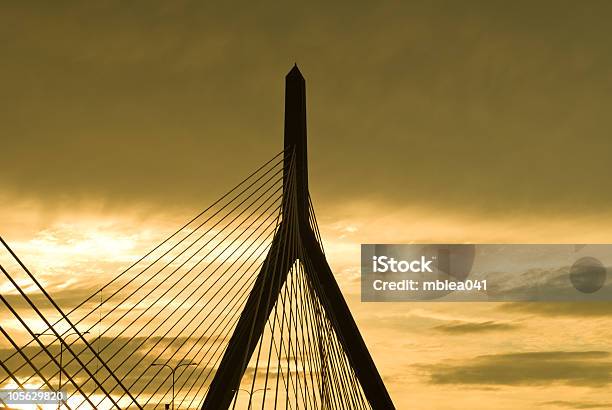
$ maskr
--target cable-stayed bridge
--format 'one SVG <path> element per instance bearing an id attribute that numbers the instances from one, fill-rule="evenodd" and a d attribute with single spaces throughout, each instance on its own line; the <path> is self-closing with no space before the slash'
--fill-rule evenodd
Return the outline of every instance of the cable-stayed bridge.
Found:
<path id="1" fill-rule="evenodd" d="M 0 299 L 0 388 L 65 390 L 68 397 L 60 405 L 66 409 L 114 409 L 197 408 L 209 410 L 228 409 L 367 409 L 384 410 L 395 409 L 327 262 L 308 189 L 305 80 L 295 65 L 286 77 L 284 149 L 254 171 L 231 190 L 78 305 L 63 310 L 3 239 L 0 249 L 1 288 Z M 0 408 L 14 406 L 0 400 Z M 29 407 L 43 409 L 49 405 L 36 405 Z"/>

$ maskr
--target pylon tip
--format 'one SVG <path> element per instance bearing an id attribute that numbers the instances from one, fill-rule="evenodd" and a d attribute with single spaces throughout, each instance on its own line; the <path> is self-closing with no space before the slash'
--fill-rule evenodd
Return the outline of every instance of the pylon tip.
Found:
<path id="1" fill-rule="evenodd" d="M 294 65 L 287 75 L 287 77 L 296 77 L 303 78 L 303 77 L 297 65 L 297 63 L 294 63 Z"/>

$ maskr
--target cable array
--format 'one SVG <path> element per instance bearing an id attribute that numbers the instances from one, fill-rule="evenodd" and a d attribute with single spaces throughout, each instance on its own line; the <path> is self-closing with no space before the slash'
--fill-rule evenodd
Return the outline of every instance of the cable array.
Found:
<path id="1" fill-rule="evenodd" d="M 221 361 L 228 352 L 228 342 L 233 335 L 250 299 L 256 298 L 255 308 L 270 312 L 262 334 L 254 330 L 254 325 L 242 336 L 255 344 L 254 354 L 236 353 L 246 369 L 231 402 L 230 409 L 370 409 L 369 405 L 345 351 L 346 342 L 337 335 L 338 321 L 329 306 L 299 232 L 293 153 L 281 152 L 260 167 L 213 204 L 170 235 L 158 245 L 72 309 L 63 312 L 3 239 L 0 263 L 2 274 L 1 313 L 5 319 L 1 327 L 0 386 L 58 389 L 58 379 L 69 396 L 62 406 L 68 409 L 156 409 L 174 401 L 174 408 L 202 408 Z M 322 251 L 321 239 L 312 203 L 308 197 L 309 225 Z M 286 267 L 282 277 L 270 277 L 279 266 Z"/>

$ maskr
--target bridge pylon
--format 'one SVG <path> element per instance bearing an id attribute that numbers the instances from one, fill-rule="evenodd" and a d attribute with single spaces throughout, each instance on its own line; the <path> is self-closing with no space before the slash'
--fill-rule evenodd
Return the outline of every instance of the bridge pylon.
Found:
<path id="1" fill-rule="evenodd" d="M 367 402 L 362 402 L 363 407 L 378 410 L 391 410 L 395 408 L 380 376 L 325 257 L 313 225 L 308 187 L 306 101 L 305 79 L 295 65 L 286 76 L 285 101 L 283 189 L 282 216 L 271 245 L 240 316 L 203 403 L 203 410 L 227 410 L 240 388 L 240 384 L 258 344 L 266 329 L 266 325 L 280 296 L 281 290 L 286 283 L 288 275 L 297 262 L 302 265 L 309 294 L 318 301 L 320 308 L 319 317 L 325 317 L 329 328 L 318 326 L 316 332 L 333 332 L 345 357 L 330 357 L 325 360 L 346 360 L 359 386 L 352 386 L 361 390 Z M 318 386 L 321 408 L 331 408 L 332 396 L 342 394 L 341 382 L 333 382 L 332 372 L 326 366 L 319 366 Z M 319 357 L 325 356 L 329 347 L 319 342 Z M 344 403 L 343 408 L 360 408 Z M 286 244 L 292 238 L 290 247 Z"/>

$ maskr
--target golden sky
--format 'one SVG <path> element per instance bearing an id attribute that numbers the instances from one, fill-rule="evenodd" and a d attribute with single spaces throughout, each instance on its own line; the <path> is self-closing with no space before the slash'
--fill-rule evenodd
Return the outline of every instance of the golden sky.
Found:
<path id="1" fill-rule="evenodd" d="M 456 1 L 255 3 L 251 2 L 59 2 L 4 3 L 0 7 L 0 35 L 2 95 L 0 102 L 0 150 L 3 164 L 0 176 L 0 232 L 61 302 L 70 305 L 129 264 L 282 148 L 284 75 L 296 61 L 307 79 L 310 188 L 330 263 L 398 409 L 549 409 L 612 408 L 611 305 L 459 303 L 394 303 L 362 304 L 359 300 L 359 244 L 416 242 L 529 243 L 609 243 L 612 236 L 608 157 L 612 149 L 612 56 L 610 50 L 612 2 L 540 1 Z"/>

